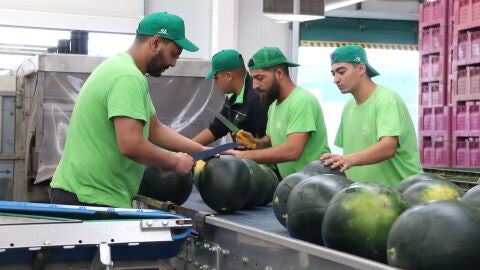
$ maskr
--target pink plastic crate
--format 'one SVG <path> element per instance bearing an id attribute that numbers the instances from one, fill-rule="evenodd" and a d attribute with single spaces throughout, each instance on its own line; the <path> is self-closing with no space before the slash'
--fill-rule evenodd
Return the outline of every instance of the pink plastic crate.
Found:
<path id="1" fill-rule="evenodd" d="M 454 36 L 454 41 L 456 45 L 456 49 L 454 51 L 454 60 L 457 62 L 464 62 L 468 61 L 469 45 L 469 39 L 468 32 L 464 31 L 462 31 L 457 34 L 459 35 Z"/>
<path id="2" fill-rule="evenodd" d="M 479 168 L 480 166 L 480 140 L 478 137 L 470 141 L 469 145 L 470 151 L 470 167 L 477 168 Z"/>
<path id="3" fill-rule="evenodd" d="M 471 57 L 470 63 L 480 62 L 480 30 L 477 30 L 469 32 L 470 36 L 470 43 L 471 41 L 470 49 L 471 47 L 470 55 L 470 59 Z"/>
<path id="4" fill-rule="evenodd" d="M 427 80 L 431 77 L 431 68 L 430 59 L 429 55 L 423 55 L 421 61 L 421 79 L 424 80 L 424 79 Z"/>
<path id="5" fill-rule="evenodd" d="M 431 28 L 427 27 L 428 28 L 423 28 L 421 32 L 421 40 L 420 44 L 421 46 L 420 50 L 423 52 L 430 52 L 432 49 L 432 37 Z"/>
<path id="6" fill-rule="evenodd" d="M 467 109 L 468 114 L 469 134 L 471 136 L 480 136 L 480 101 L 475 101 L 477 102 L 468 102 Z"/>
<path id="7" fill-rule="evenodd" d="M 451 148 L 451 143 L 448 136 L 444 135 L 439 136 L 421 136 L 420 138 L 419 147 L 421 162 L 423 166 L 440 167 L 446 167 L 451 166 L 451 160 L 450 156 Z"/>
<path id="8" fill-rule="evenodd" d="M 446 90 L 444 86 L 444 84 L 436 83 L 429 83 L 429 89 L 431 97 L 431 105 L 435 106 L 438 105 L 446 105 Z"/>
<path id="9" fill-rule="evenodd" d="M 452 166 L 457 167 L 463 167 L 476 168 L 480 167 L 480 137 L 457 137 L 452 146 Z"/>
<path id="10" fill-rule="evenodd" d="M 436 133 L 441 132 L 441 133 L 450 131 L 451 129 L 451 107 L 449 106 L 445 106 L 441 107 L 435 107 L 433 108 L 434 116 L 434 130 Z"/>
<path id="11" fill-rule="evenodd" d="M 477 25 L 476 23 L 480 21 L 480 0 L 459 0 L 454 2 L 454 11 L 453 9 L 454 24 L 462 28 L 473 27 Z"/>
<path id="12" fill-rule="evenodd" d="M 432 107 L 422 107 L 420 108 L 419 109 L 419 120 L 420 118 L 419 125 L 419 131 L 423 133 L 428 132 L 434 132 L 434 111 Z"/>
<path id="13" fill-rule="evenodd" d="M 432 2 L 426 2 L 420 5 L 419 10 L 419 21 L 420 25 L 429 25 L 441 23 L 445 23 L 447 18 L 447 10 L 449 0 L 439 0 Z"/>
<path id="14" fill-rule="evenodd" d="M 467 86 L 468 88 L 467 79 L 467 69 L 466 68 L 458 70 L 457 74 L 456 83 L 456 89 L 454 89 L 453 94 L 458 95 L 465 95 L 467 92 Z"/>
<path id="15" fill-rule="evenodd" d="M 457 167 L 469 167 L 470 161 L 469 151 L 468 146 L 468 139 L 463 137 L 457 137 L 455 141 L 453 141 L 452 152 L 452 166 Z"/>
<path id="16" fill-rule="evenodd" d="M 470 94 L 473 95 L 479 95 L 480 93 L 480 67 L 469 67 L 469 71 L 470 83 Z"/>
<path id="17" fill-rule="evenodd" d="M 441 76 L 443 71 L 442 66 L 443 63 L 440 60 L 440 56 L 438 55 L 430 55 L 431 61 L 432 70 L 431 73 L 433 78 L 437 78 Z"/>
<path id="18" fill-rule="evenodd" d="M 429 106 L 431 105 L 431 101 L 430 86 L 428 83 L 423 83 L 425 84 L 421 84 L 420 95 L 420 103 L 419 101 L 420 106 Z"/>
<path id="19" fill-rule="evenodd" d="M 467 113 L 467 109 L 466 105 L 455 105 L 457 106 L 452 106 L 452 115 L 453 113 L 452 120 L 452 131 L 454 136 L 468 136 L 468 130 Z"/>

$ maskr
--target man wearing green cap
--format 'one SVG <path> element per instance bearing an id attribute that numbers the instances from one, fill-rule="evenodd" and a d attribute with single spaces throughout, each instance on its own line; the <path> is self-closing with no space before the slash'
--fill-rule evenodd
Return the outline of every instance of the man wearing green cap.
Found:
<path id="1" fill-rule="evenodd" d="M 288 68 L 298 66 L 298 64 L 288 61 L 281 51 L 276 47 L 264 47 L 253 55 L 248 64 L 253 81 L 253 87 L 260 92 L 262 102 L 269 106 L 266 136 L 254 140 L 257 146 L 264 149 L 241 151 L 228 151 L 234 155 L 241 158 L 250 159 L 260 163 L 276 163 L 280 174 L 282 178 L 298 171 L 307 163 L 317 159 L 320 154 L 331 151 L 328 146 L 326 129 L 322 110 L 318 101 L 315 96 L 306 90 L 294 84 L 290 77 Z M 253 139 L 253 137 L 245 132 L 246 137 Z"/>
<path id="2" fill-rule="evenodd" d="M 216 85 L 226 96 L 224 104 L 220 113 L 232 122 L 237 127 L 251 133 L 256 137 L 264 137 L 267 119 L 267 111 L 266 107 L 261 105 L 259 94 L 252 88 L 252 79 L 245 67 L 243 58 L 241 54 L 235 50 L 229 49 L 223 50 L 215 54 L 212 58 L 212 69 L 205 79 L 208 80 L 213 78 Z M 193 140 L 201 144 L 206 145 L 228 134 L 229 129 L 216 118 L 212 122 L 209 127 L 200 132 Z"/>
<path id="3" fill-rule="evenodd" d="M 190 155 L 183 153 L 173 154 L 158 147 L 173 151 L 191 153 L 206 149 L 205 147 L 177 133 L 158 120 L 149 92 L 146 74 L 158 77 L 167 69 L 176 65 L 177 60 L 183 49 L 190 51 L 198 51 L 197 47 L 185 37 L 184 20 L 175 15 L 166 13 L 154 13 L 145 17 L 139 24 L 134 42 L 128 50 L 104 61 L 92 73 L 85 82 L 78 96 L 70 121 L 64 152 L 51 182 L 51 202 L 59 204 L 88 205 L 97 205 L 130 208 L 133 199 L 139 188 L 145 165 L 149 165 L 172 170 L 179 174 L 189 174 L 195 162 Z"/>
<path id="4" fill-rule="evenodd" d="M 336 48 L 331 57 L 331 71 L 334 78 L 334 82 L 342 93 L 351 93 L 353 98 L 345 104 L 335 141 L 335 145 L 343 148 L 344 155 L 337 155 L 328 153 L 321 155 L 320 159 L 325 160 L 325 165 L 329 165 L 333 168 L 339 168 L 341 172 L 345 172 L 347 177 L 355 181 L 372 181 L 395 187 L 401 180 L 418 173 L 422 172 L 415 130 L 406 105 L 399 95 L 388 88 L 375 84 L 371 78 L 380 74 L 368 63 L 365 51 L 361 46 L 353 45 Z"/>

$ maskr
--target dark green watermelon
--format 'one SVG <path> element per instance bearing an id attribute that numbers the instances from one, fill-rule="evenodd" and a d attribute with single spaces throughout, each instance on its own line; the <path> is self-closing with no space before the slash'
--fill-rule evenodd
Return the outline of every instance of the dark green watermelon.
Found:
<path id="1" fill-rule="evenodd" d="M 480 185 L 478 185 L 471 188 L 462 196 L 461 201 L 462 202 L 466 204 L 474 207 L 480 210 Z"/>
<path id="2" fill-rule="evenodd" d="M 265 179 L 270 183 L 269 187 L 267 191 L 266 190 L 266 195 L 265 200 L 259 205 L 261 206 L 266 205 L 271 202 L 272 202 L 273 198 L 273 195 L 279 183 L 278 177 L 277 176 L 274 171 L 267 166 L 263 164 L 259 164 L 260 168 L 263 170 Z"/>
<path id="3" fill-rule="evenodd" d="M 337 168 L 335 169 L 330 168 L 329 166 L 325 166 L 323 160 L 318 159 L 310 162 L 303 166 L 300 171 L 303 172 L 310 172 L 318 174 L 333 174 L 345 176 L 345 174 L 340 172 Z"/>
<path id="4" fill-rule="evenodd" d="M 420 205 L 414 206 L 403 213 L 396 221 L 389 232 L 388 241 L 388 263 L 393 266 L 405 269 L 426 270 L 479 269 L 480 263 L 480 211 L 457 201 L 433 201 Z"/>
<path id="5" fill-rule="evenodd" d="M 336 193 L 345 187 L 353 183 L 352 181 L 340 175 L 326 174 L 315 175 L 297 184 L 290 193 L 287 202 L 287 212 L 288 218 L 286 223 L 288 231 L 291 237 L 318 244 L 323 245 L 321 230 L 323 218 L 329 202 Z"/>
<path id="6" fill-rule="evenodd" d="M 172 171 L 162 172 L 156 167 L 150 166 L 145 169 L 140 188 L 139 189 L 138 194 L 146 196 L 163 202 L 169 201 L 179 205 L 183 204 L 187 200 L 191 193 L 193 184 L 192 175 L 189 174 L 181 176 Z"/>
<path id="7" fill-rule="evenodd" d="M 224 155 L 219 158 L 210 159 L 204 167 L 199 176 L 198 187 L 199 192 L 204 202 L 212 209 L 220 213 L 232 213 L 242 208 L 247 201 L 250 188 L 250 171 L 246 162 L 237 157 Z"/>
<path id="8" fill-rule="evenodd" d="M 273 198 L 273 209 L 275 216 L 280 223 L 286 228 L 287 212 L 287 205 L 288 197 L 292 189 L 300 182 L 316 174 L 309 172 L 298 172 L 287 176 L 279 183 L 274 193 Z"/>
<path id="9" fill-rule="evenodd" d="M 443 177 L 435 174 L 429 173 L 419 173 L 417 174 L 416 174 L 406 178 L 399 183 L 397 187 L 395 187 L 395 190 L 401 193 L 403 193 L 407 188 L 416 183 L 420 181 L 437 180 L 446 180 Z"/>
<path id="10" fill-rule="evenodd" d="M 266 176 L 264 171 L 256 162 L 246 159 L 242 159 L 247 165 L 249 172 L 250 187 L 247 201 L 242 208 L 247 209 L 258 206 L 263 205 L 270 195 L 271 184 L 270 180 Z"/>
<path id="11" fill-rule="evenodd" d="M 410 205 L 414 205 L 423 203 L 428 201 L 437 200 L 459 200 L 462 196 L 462 190 L 458 186 L 447 180 L 439 180 L 433 179 L 426 181 L 420 181 L 412 185 L 405 190 L 402 195 L 407 201 Z"/>
<path id="12" fill-rule="evenodd" d="M 322 233 L 324 245 L 328 247 L 370 259 L 385 263 L 387 259 L 386 253 L 388 232 L 398 216 L 407 209 L 408 205 L 398 192 L 389 187 L 374 183 L 363 182 L 359 183 L 355 183 L 339 191 L 331 200 L 324 216 L 322 227 Z"/>

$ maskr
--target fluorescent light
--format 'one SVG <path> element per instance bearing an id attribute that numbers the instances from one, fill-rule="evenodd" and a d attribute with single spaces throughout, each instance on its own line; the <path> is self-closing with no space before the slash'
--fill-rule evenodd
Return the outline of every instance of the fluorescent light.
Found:
<path id="1" fill-rule="evenodd" d="M 263 13 L 263 16 L 264 15 L 270 19 L 278 23 L 296 22 L 300 22 L 307 21 L 321 19 L 325 18 L 324 16 L 316 15 L 298 14 L 294 14 L 274 13 Z"/>
<path id="2" fill-rule="evenodd" d="M 325 12 L 340 8 L 350 5 L 358 3 L 365 1 L 366 0 L 326 0 L 325 7 Z"/>

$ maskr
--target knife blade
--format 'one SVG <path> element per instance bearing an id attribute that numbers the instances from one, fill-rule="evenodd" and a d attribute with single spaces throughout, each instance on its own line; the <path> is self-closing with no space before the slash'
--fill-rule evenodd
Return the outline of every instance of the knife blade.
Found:
<path id="1" fill-rule="evenodd" d="M 209 111 L 223 124 L 232 132 L 235 133 L 235 136 L 250 147 L 250 149 L 256 149 L 256 144 L 242 134 L 243 129 L 240 129 L 224 116 L 221 114 L 209 108 L 206 109 Z"/>
<path id="2" fill-rule="evenodd" d="M 225 151 L 237 147 L 239 144 L 235 142 L 231 142 L 233 143 L 226 143 L 211 149 L 198 152 L 191 154 L 192 158 L 196 161 L 205 159 Z"/>

